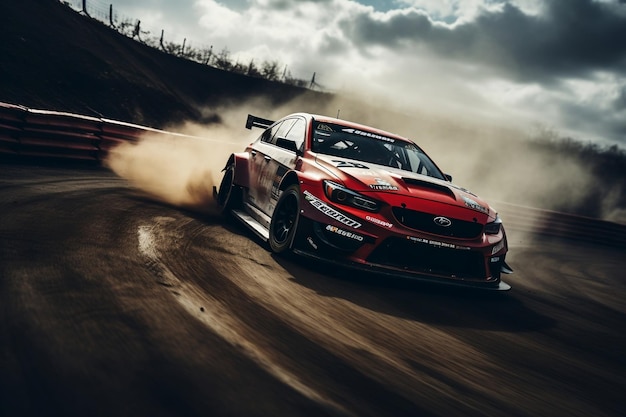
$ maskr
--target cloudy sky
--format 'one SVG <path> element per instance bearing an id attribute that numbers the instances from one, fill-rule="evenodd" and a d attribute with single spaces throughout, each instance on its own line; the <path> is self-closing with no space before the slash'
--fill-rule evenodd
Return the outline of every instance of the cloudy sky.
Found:
<path id="1" fill-rule="evenodd" d="M 186 38 L 187 44 L 199 49 L 213 45 L 214 51 L 228 50 L 232 58 L 242 62 L 278 61 L 294 77 L 309 80 L 315 71 L 318 84 L 331 91 L 365 91 L 373 97 L 381 96 L 403 108 L 416 107 L 474 119 L 487 118 L 509 121 L 522 126 L 538 125 L 581 140 L 626 146 L 626 0 L 241 0 L 111 0 L 119 16 L 141 19 L 142 27 L 156 36 L 165 30 L 165 40 L 180 43 Z M 87 0 L 95 4 L 110 4 L 103 0 Z"/>

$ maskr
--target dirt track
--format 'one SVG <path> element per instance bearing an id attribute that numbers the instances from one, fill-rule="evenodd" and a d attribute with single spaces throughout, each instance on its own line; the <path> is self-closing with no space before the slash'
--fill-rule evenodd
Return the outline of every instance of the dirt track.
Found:
<path id="1" fill-rule="evenodd" d="M 220 415 L 499 416 L 621 416 L 626 408 L 622 393 L 626 384 L 626 337 L 623 331 L 626 315 L 626 259 L 618 249 L 519 236 L 510 230 L 511 254 L 508 260 L 517 273 L 505 278 L 514 288 L 509 294 L 471 293 L 404 283 L 383 283 L 371 278 L 345 277 L 274 256 L 246 230 L 217 217 L 199 215 L 154 202 L 108 171 L 0 165 L 0 416 L 181 416 Z"/>

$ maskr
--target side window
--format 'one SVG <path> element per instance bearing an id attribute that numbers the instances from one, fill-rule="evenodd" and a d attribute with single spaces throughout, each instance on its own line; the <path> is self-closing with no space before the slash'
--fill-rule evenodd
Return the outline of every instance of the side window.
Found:
<path id="1" fill-rule="evenodd" d="M 287 134 L 286 138 L 296 143 L 296 149 L 303 151 L 304 144 L 306 131 L 306 122 L 302 119 L 297 119 Z"/>
<path id="2" fill-rule="evenodd" d="M 283 121 L 273 135 L 271 141 L 272 144 L 277 144 L 277 138 L 284 138 L 286 137 L 289 130 L 292 126 L 295 121 L 295 119 L 288 119 L 284 121 Z"/>
<path id="3" fill-rule="evenodd" d="M 280 122 L 282 123 L 278 123 L 270 128 L 266 129 L 262 134 L 260 138 L 262 142 L 271 143 L 273 137 L 276 136 L 277 131 L 279 130 L 284 123 L 285 122 Z"/>

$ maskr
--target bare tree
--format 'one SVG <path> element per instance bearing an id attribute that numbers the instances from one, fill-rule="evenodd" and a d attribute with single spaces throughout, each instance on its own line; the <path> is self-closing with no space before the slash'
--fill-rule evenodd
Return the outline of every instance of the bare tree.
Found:
<path id="1" fill-rule="evenodd" d="M 230 56 L 230 51 L 225 47 L 215 56 L 214 63 L 216 67 L 225 70 L 231 70 L 233 67 Z"/>
<path id="2" fill-rule="evenodd" d="M 268 80 L 277 81 L 279 78 L 279 65 L 277 61 L 265 61 L 262 66 L 261 71 L 262 76 Z"/>
<path id="3" fill-rule="evenodd" d="M 247 69 L 246 74 L 253 77 L 261 77 L 261 73 L 260 71 L 255 64 L 253 59 L 251 59 L 248 65 Z"/>
<path id="4" fill-rule="evenodd" d="M 206 49 L 206 48 L 202 50 L 203 57 L 202 59 L 202 63 L 206 65 L 210 65 L 213 57 L 213 50 L 212 52 L 213 46 L 211 45 L 209 49 Z"/>
<path id="5" fill-rule="evenodd" d="M 118 32 L 128 37 L 132 38 L 135 27 L 135 23 L 130 19 L 124 19 L 116 28 Z"/>

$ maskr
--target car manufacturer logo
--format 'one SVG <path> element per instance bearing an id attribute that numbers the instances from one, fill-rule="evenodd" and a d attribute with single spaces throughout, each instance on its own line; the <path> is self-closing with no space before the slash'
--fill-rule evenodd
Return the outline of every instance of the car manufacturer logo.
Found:
<path id="1" fill-rule="evenodd" d="M 436 217 L 432 220 L 439 226 L 444 227 L 448 227 L 452 225 L 452 221 L 451 220 L 447 218 L 442 216 L 437 216 L 439 217 Z"/>

